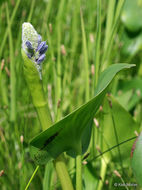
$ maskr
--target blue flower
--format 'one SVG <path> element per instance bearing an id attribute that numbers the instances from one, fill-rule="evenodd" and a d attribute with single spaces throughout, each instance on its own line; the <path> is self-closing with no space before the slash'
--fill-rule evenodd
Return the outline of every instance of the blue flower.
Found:
<path id="1" fill-rule="evenodd" d="M 46 56 L 45 53 L 47 51 L 48 47 L 48 44 L 47 46 L 45 41 L 41 42 L 41 40 L 39 40 L 38 43 L 38 45 L 36 49 L 34 49 L 30 41 L 26 41 L 25 44 L 27 47 L 27 53 L 26 51 L 27 56 L 37 64 L 40 65 L 44 60 Z"/>
<path id="2" fill-rule="evenodd" d="M 27 47 L 27 53 L 26 51 L 27 56 L 37 64 L 40 65 L 44 60 L 46 56 L 45 55 L 46 50 L 47 52 L 48 46 L 47 44 L 46 46 L 46 42 L 40 42 L 40 40 L 36 49 L 34 49 L 30 41 L 26 41 L 26 43 L 25 43 Z"/>

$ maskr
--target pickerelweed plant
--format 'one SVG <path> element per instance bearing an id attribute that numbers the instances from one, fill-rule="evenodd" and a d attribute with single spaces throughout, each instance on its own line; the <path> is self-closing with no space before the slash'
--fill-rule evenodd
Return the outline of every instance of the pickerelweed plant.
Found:
<path id="1" fill-rule="evenodd" d="M 101 73 L 98 80 L 98 83 L 95 89 L 95 94 L 93 98 L 71 113 L 61 120 L 53 124 L 51 118 L 50 113 L 44 92 L 42 84 L 42 80 L 41 67 L 42 62 L 45 58 L 45 53 L 48 47 L 45 42 L 41 42 L 41 38 L 30 23 L 23 23 L 22 40 L 22 54 L 24 61 L 24 74 L 32 97 L 33 103 L 35 107 L 38 114 L 39 118 L 43 131 L 31 140 L 30 144 L 31 150 L 30 148 L 31 155 L 36 164 L 43 165 L 50 161 L 53 161 L 56 170 L 63 190 L 73 190 L 73 186 L 70 178 L 63 158 L 62 153 L 66 152 L 70 156 L 76 159 L 76 190 L 83 190 L 82 175 L 82 156 L 86 151 L 89 145 L 90 140 L 91 136 L 92 122 L 95 115 L 103 101 L 104 97 L 108 90 L 110 84 L 112 80 L 119 71 L 133 67 L 135 65 L 125 64 L 114 64 Z M 39 166 L 38 165 L 33 175 L 26 188 L 27 189 Z M 101 189 L 101 184 L 98 188 Z M 107 159 L 110 161 L 110 158 Z"/>
<path id="2" fill-rule="evenodd" d="M 44 40 L 43 42 L 41 36 L 37 33 L 33 26 L 29 23 L 23 23 L 22 28 L 22 54 L 24 61 L 24 72 L 25 78 L 31 94 L 34 106 L 35 106 L 43 131 L 44 130 L 48 128 L 52 125 L 52 122 L 48 106 L 48 102 L 46 100 L 43 88 L 42 81 L 42 62 L 44 61 L 45 57 L 45 53 L 47 50 L 48 46 Z M 59 156 L 55 161 L 54 159 L 54 164 L 59 178 L 63 189 L 65 190 L 66 189 L 73 190 L 72 182 L 71 182 L 66 166 L 64 162 L 63 156 Z M 31 180 L 30 180 L 26 188 L 27 190 L 29 186 L 31 181 Z M 38 165 L 35 171 L 37 171 L 39 167 Z"/>

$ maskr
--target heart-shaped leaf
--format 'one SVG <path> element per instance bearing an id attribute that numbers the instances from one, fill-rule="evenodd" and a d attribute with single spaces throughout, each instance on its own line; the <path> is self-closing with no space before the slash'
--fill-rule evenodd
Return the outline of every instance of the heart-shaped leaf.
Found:
<path id="1" fill-rule="evenodd" d="M 52 159 L 54 159 L 58 156 L 63 152 L 66 152 L 71 156 L 75 157 L 78 153 L 79 145 L 82 140 L 82 146 L 83 144 L 82 150 L 83 154 L 85 152 L 89 143 L 90 137 L 90 132 L 88 132 L 88 130 L 90 131 L 90 127 L 94 116 L 102 102 L 107 90 L 110 83 L 116 74 L 123 69 L 130 68 L 134 66 L 135 65 L 125 64 L 114 64 L 105 70 L 100 76 L 99 81 L 94 98 L 89 101 L 76 110 L 74 111 L 58 122 L 56 123 L 50 128 L 41 133 L 32 140 L 30 144 L 31 146 L 31 151 L 33 158 L 36 162 L 38 164 L 46 164 L 46 162 Z M 86 134 L 86 138 L 84 138 L 84 134 Z"/>

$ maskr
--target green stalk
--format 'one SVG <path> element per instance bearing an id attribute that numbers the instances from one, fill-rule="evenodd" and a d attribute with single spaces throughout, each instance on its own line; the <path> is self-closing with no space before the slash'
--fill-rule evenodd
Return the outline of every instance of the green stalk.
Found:
<path id="1" fill-rule="evenodd" d="M 81 141 L 80 144 L 80 148 L 79 146 L 78 154 L 76 158 L 76 190 L 82 190 L 82 150 Z"/>
<path id="2" fill-rule="evenodd" d="M 82 11 L 80 11 L 81 17 L 81 24 L 82 34 L 83 48 L 84 61 L 85 67 L 85 100 L 88 101 L 89 99 L 89 91 L 90 93 L 89 84 L 89 71 L 88 56 L 87 50 L 86 37 L 84 25 L 84 21 L 83 18 Z"/>
<path id="3" fill-rule="evenodd" d="M 40 122 L 43 130 L 47 129 L 48 128 L 52 125 L 52 122 L 50 112 L 48 106 L 48 104 L 46 100 L 42 84 L 42 82 L 40 79 L 39 74 L 33 62 L 28 58 L 26 54 L 22 51 L 22 55 L 24 60 L 24 73 L 26 81 L 30 91 L 32 97 L 33 103 L 37 111 Z M 73 190 L 73 188 L 71 180 L 66 167 L 63 157 L 60 155 L 54 162 L 55 167 L 59 178 L 61 183 L 62 189 L 65 190 Z M 63 179 L 62 174 L 64 174 L 64 178 Z M 68 183 L 64 182 L 67 181 Z"/>
<path id="4" fill-rule="evenodd" d="M 82 36 L 83 48 L 84 61 L 85 71 L 85 101 L 88 101 L 90 96 L 89 97 L 90 93 L 89 78 L 89 69 L 88 56 L 87 47 L 86 38 L 84 22 L 82 12 L 80 9 L 81 23 Z M 83 143 L 79 142 L 78 149 L 78 154 L 76 158 L 76 190 L 82 190 L 82 144 Z"/>
<path id="5" fill-rule="evenodd" d="M 120 177 L 120 178 L 122 182 L 122 185 L 123 183 L 126 190 L 130 190 L 129 189 L 125 184 L 126 184 L 122 177 Z"/>
<path id="6" fill-rule="evenodd" d="M 43 105 L 45 106 L 36 107 L 36 112 L 37 110 L 38 115 L 42 128 L 43 131 L 50 127 L 52 124 L 52 122 L 49 109 L 48 106 L 48 104 Z"/>
<path id="7" fill-rule="evenodd" d="M 56 121 L 59 120 L 59 119 L 61 115 L 61 107 L 59 108 L 58 106 L 58 102 L 61 101 L 61 48 L 60 50 L 61 46 L 61 29 L 62 21 L 61 23 L 62 18 L 62 14 L 64 9 L 65 0 L 61 0 L 58 11 L 56 23 L 57 33 L 57 56 L 58 54 L 57 59 L 57 66 L 56 81 L 56 98 L 55 96 L 56 100 L 55 101 L 57 110 L 56 115 Z"/>
<path id="8" fill-rule="evenodd" d="M 35 4 L 35 0 L 32 0 L 30 11 L 27 21 L 28 22 L 30 22 L 32 17 L 33 12 Z"/>
<path id="9" fill-rule="evenodd" d="M 63 156 L 64 155 L 61 155 L 57 157 L 58 158 L 54 160 L 54 165 L 57 173 L 60 180 L 61 184 L 63 190 L 73 190 L 73 186 L 69 175 L 67 169 Z M 41 123 L 42 127 L 44 130 L 51 126 L 52 124 L 52 122 L 49 110 L 47 107 L 47 105 L 46 105 L 42 107 L 36 107 L 36 109 L 38 113 L 39 119 Z"/>
<path id="10" fill-rule="evenodd" d="M 100 61 L 100 51 L 101 35 L 101 0 L 97 0 L 97 25 L 96 40 L 95 55 L 95 83 L 94 81 L 95 87 L 96 87 L 98 80 L 99 71 L 100 63 L 99 65 Z"/>
<path id="11" fill-rule="evenodd" d="M 111 37 L 109 37 L 111 33 L 112 26 L 114 17 L 114 13 L 115 5 L 116 1 L 114 0 L 109 0 L 108 6 L 107 17 L 106 23 L 105 38 L 104 46 L 104 50 L 105 52 L 109 42 L 109 39 Z"/>
<path id="12" fill-rule="evenodd" d="M 50 162 L 46 164 L 44 175 L 43 184 L 43 190 L 53 190 L 52 186 L 54 182 L 54 173 L 53 169 L 54 169 L 52 164 Z"/>
<path id="13" fill-rule="evenodd" d="M 58 101 L 62 100 L 61 99 L 61 52 L 60 48 L 61 44 L 61 21 L 62 13 L 64 9 L 65 0 L 61 0 L 60 5 L 58 11 L 57 19 L 56 23 L 57 29 L 57 44 L 58 48 L 57 55 L 58 53 L 57 66 L 56 84 L 56 106 L 58 105 Z M 67 169 L 64 159 L 63 155 L 60 155 L 54 162 L 55 169 L 56 169 L 58 176 L 61 182 L 62 188 L 64 190 L 73 190 L 73 186 L 69 175 Z M 61 114 L 61 108 L 57 107 L 56 121 L 60 118 Z"/>
<path id="14" fill-rule="evenodd" d="M 67 73 L 68 77 L 68 83 L 71 84 L 72 84 L 73 71 L 74 66 L 76 62 L 75 60 L 76 58 L 76 52 L 79 50 L 77 49 L 79 42 L 79 35 L 78 28 L 79 22 L 80 20 L 78 16 L 80 12 L 80 0 L 76 0 L 75 3 L 74 7 L 75 5 L 75 7 L 73 11 L 72 20 L 71 32 L 70 35 L 72 36 L 71 45 L 71 49 L 72 53 L 70 55 L 70 64 L 66 64 L 68 65 L 68 70 L 69 72 Z M 72 111 L 72 105 L 71 103 L 69 107 L 70 111 Z"/>
<path id="15" fill-rule="evenodd" d="M 9 12 L 7 2 L 6 4 L 6 12 L 7 16 L 8 28 L 9 39 L 10 55 L 10 84 L 11 94 L 10 109 L 10 121 L 13 122 L 15 121 L 16 117 L 16 74 L 15 72 L 14 57 L 13 42 L 12 35 L 10 21 L 9 16 Z"/>
<path id="16" fill-rule="evenodd" d="M 106 44 L 106 48 L 103 55 L 102 62 L 103 65 L 101 65 L 103 71 L 108 65 L 108 61 L 109 62 L 110 55 L 112 48 L 114 37 L 116 34 L 119 22 L 120 15 L 124 4 L 125 0 L 120 0 L 117 5 L 116 12 L 116 14 L 114 16 L 114 22 L 112 26 L 111 32 L 108 38 L 108 43 Z"/>
<path id="17" fill-rule="evenodd" d="M 63 190 L 73 190 L 73 186 L 69 175 L 67 169 L 64 159 L 63 155 L 61 155 L 57 157 L 58 158 L 53 161 L 54 162 L 54 166 L 56 170 L 58 176 L 60 180 L 61 184 Z M 41 124 L 43 129 L 44 130 L 51 126 L 52 124 L 52 122 L 49 110 L 46 105 L 42 107 L 36 107 L 36 108 L 39 118 Z"/>
<path id="18" fill-rule="evenodd" d="M 32 175 L 25 189 L 26 190 L 27 190 L 29 186 L 35 175 L 39 168 L 39 166 L 37 166 Z"/>
<path id="19" fill-rule="evenodd" d="M 4 79 L 4 73 L 1 73 L 0 84 L 1 99 L 1 105 L 6 105 L 7 107 L 9 103 L 8 94 L 7 85 L 5 80 Z"/>
<path id="20" fill-rule="evenodd" d="M 47 29 L 47 25 L 50 13 L 51 12 L 52 4 L 53 1 L 51 0 L 49 0 L 46 6 L 45 15 L 45 17 L 43 19 L 42 30 L 42 34 L 44 34 L 44 33 Z"/>
<path id="21" fill-rule="evenodd" d="M 116 24 L 118 21 L 122 10 L 125 0 L 119 0 L 117 7 L 115 16 L 114 21 Z"/>
<path id="22" fill-rule="evenodd" d="M 57 64 L 57 68 L 56 83 L 56 91 L 57 89 L 56 96 L 56 102 L 57 110 L 56 117 L 57 115 L 56 120 L 60 120 L 59 119 L 61 115 L 61 106 L 59 109 L 58 104 L 58 102 L 61 101 L 61 52 L 60 48 L 61 42 L 61 31 L 59 23 L 57 27 L 58 35 L 58 55 Z"/>
<path id="23" fill-rule="evenodd" d="M 101 163 L 101 169 L 100 174 L 101 180 L 99 180 L 99 182 L 97 190 L 102 190 L 103 184 L 103 182 L 105 178 L 106 173 L 107 165 L 108 162 L 105 161 L 103 157 L 102 156 Z"/>
<path id="24" fill-rule="evenodd" d="M 4 46 L 6 42 L 6 40 L 8 36 L 8 32 L 9 28 L 7 28 L 3 38 L 3 40 L 1 44 L 0 51 L 0 57 L 1 57 L 4 47 Z M 13 11 L 11 18 L 9 24 L 10 22 L 10 27 L 12 24 L 14 19 L 18 8 L 20 3 L 20 0 L 17 0 L 16 4 Z"/>
<path id="25" fill-rule="evenodd" d="M 54 162 L 54 166 L 58 175 L 59 178 L 61 182 L 62 188 L 64 190 L 73 190 L 73 186 L 68 173 L 64 159 L 62 155 L 60 155 Z"/>
<path id="26" fill-rule="evenodd" d="M 57 69 L 56 84 L 57 82 L 56 91 L 57 89 L 56 96 L 56 106 L 58 105 L 58 101 L 62 100 L 61 99 L 61 48 L 61 18 L 65 2 L 65 0 L 62 0 L 60 3 L 59 9 L 57 17 L 57 36 L 58 42 L 57 40 L 58 52 Z M 54 161 L 54 166 L 58 175 L 59 178 L 61 182 L 62 188 L 64 190 L 73 190 L 73 186 L 69 175 L 67 169 L 65 162 L 64 157 L 65 156 L 61 155 Z M 61 108 L 59 107 L 57 107 L 56 121 L 58 121 L 61 115 Z"/>

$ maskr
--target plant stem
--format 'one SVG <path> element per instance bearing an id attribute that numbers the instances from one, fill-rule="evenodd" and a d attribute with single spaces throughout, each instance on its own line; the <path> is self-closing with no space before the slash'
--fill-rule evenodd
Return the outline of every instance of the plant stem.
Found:
<path id="1" fill-rule="evenodd" d="M 2 54 L 4 48 L 4 44 L 5 45 L 8 34 L 8 32 L 9 28 L 7 28 L 4 35 L 1 45 L 0 50 L 0 59 Z M 12 14 L 10 21 L 10 27 L 12 24 L 14 19 L 18 8 L 20 3 L 20 0 L 17 0 L 16 3 L 15 7 Z"/>
<path id="2" fill-rule="evenodd" d="M 49 109 L 47 103 L 45 106 L 37 107 L 36 108 L 38 115 L 42 128 L 43 131 L 50 127 L 52 124 L 52 122 Z M 46 112 L 46 116 L 45 114 Z"/>
<path id="3" fill-rule="evenodd" d="M 112 23 L 113 25 L 114 13 L 115 5 L 116 1 L 114 0 L 109 0 L 108 6 L 107 17 L 106 24 L 105 37 L 104 46 L 104 50 L 105 52 L 109 42 L 109 39 L 111 37 L 109 37 L 111 33 Z"/>
<path id="4" fill-rule="evenodd" d="M 70 72 L 66 73 L 68 74 L 68 79 L 70 84 L 72 82 L 73 70 L 73 69 L 75 62 L 75 52 L 77 52 L 77 48 L 79 37 L 78 32 L 78 28 L 79 20 L 78 15 L 80 11 L 80 0 L 76 0 L 75 3 L 75 8 L 73 12 L 72 19 L 72 26 L 71 35 L 73 36 L 71 42 L 71 48 L 73 52 L 72 53 L 70 56 L 70 64 L 68 66 Z M 71 108 L 71 105 L 70 106 Z"/>
<path id="5" fill-rule="evenodd" d="M 39 166 L 37 166 L 35 170 L 34 171 L 34 172 L 31 177 L 25 189 L 26 190 L 27 190 L 29 186 L 35 175 L 39 168 Z"/>
<path id="6" fill-rule="evenodd" d="M 82 12 L 83 11 L 80 11 L 81 19 L 81 26 L 82 34 L 83 48 L 84 61 L 85 69 L 85 100 L 88 101 L 89 99 L 89 90 L 90 92 L 89 87 L 89 72 L 88 59 L 87 46 L 86 41 L 86 37 L 84 23 Z"/>
<path id="7" fill-rule="evenodd" d="M 100 64 L 99 66 L 100 58 L 100 51 L 101 35 L 101 0 L 97 0 L 97 25 L 96 40 L 95 55 L 95 83 L 94 81 L 95 87 L 96 87 L 98 80 L 99 70 Z"/>
<path id="8" fill-rule="evenodd" d="M 126 186 L 128 185 L 124 185 L 126 184 L 124 181 L 122 177 L 120 178 L 122 182 L 123 183 L 126 190 L 128 190 L 130 189 Z"/>
<path id="9" fill-rule="evenodd" d="M 71 182 L 66 166 L 64 159 L 62 155 L 60 155 L 54 162 L 54 166 L 57 172 L 59 178 L 61 182 L 62 188 L 64 190 L 73 190 L 72 182 Z"/>
<path id="10" fill-rule="evenodd" d="M 33 12 L 35 4 L 35 0 L 32 0 L 30 11 L 27 21 L 28 22 L 30 22 L 32 17 Z"/>
<path id="11" fill-rule="evenodd" d="M 11 73 L 10 80 L 10 84 L 11 94 L 10 109 L 10 121 L 13 122 L 15 121 L 16 117 L 16 76 L 15 72 L 14 57 L 13 42 L 11 28 L 9 14 L 8 6 L 6 2 L 6 11 L 7 15 L 8 29 L 9 39 L 10 55 L 10 75 Z"/>
<path id="12" fill-rule="evenodd" d="M 118 26 L 120 16 L 125 0 L 120 0 L 117 5 L 116 12 L 116 14 L 114 16 L 114 22 L 113 22 L 111 31 L 107 41 L 108 43 L 106 45 L 105 52 L 104 50 L 102 61 L 101 61 L 103 65 L 101 65 L 101 67 L 102 69 L 100 70 L 104 70 L 106 67 L 107 69 L 107 67 L 109 63 L 108 63 L 112 48 L 114 37 L 116 33 Z"/>
<path id="13" fill-rule="evenodd" d="M 100 176 L 102 180 L 99 180 L 99 182 L 97 190 L 101 190 L 103 186 L 103 182 L 105 178 L 107 166 L 107 162 L 105 161 L 103 157 L 102 156 L 101 163 L 101 167 Z"/>
<path id="14" fill-rule="evenodd" d="M 69 175 L 67 169 L 63 156 L 64 155 L 62 155 L 58 156 L 54 161 L 53 160 L 55 168 L 61 183 L 62 189 L 65 190 L 72 190 L 74 189 Z M 44 106 L 38 107 L 36 107 L 36 108 L 39 118 L 41 125 L 44 130 L 48 128 L 52 125 L 52 122 L 49 110 L 47 105 Z M 30 184 L 36 172 L 34 170 L 34 172 L 27 186 L 26 185 L 27 189 Z M 39 167 L 38 165 L 37 167 Z"/>
<path id="15" fill-rule="evenodd" d="M 58 156 L 54 161 L 53 160 L 55 168 L 58 176 L 60 180 L 61 184 L 63 190 L 73 190 L 73 186 L 69 175 L 67 169 L 63 155 Z M 52 125 L 52 122 L 48 106 L 46 105 L 42 107 L 38 107 L 36 108 L 42 127 L 43 131 L 44 130 L 48 128 Z"/>
<path id="16" fill-rule="evenodd" d="M 76 190 L 82 190 L 82 154 L 81 141 L 80 143 L 79 147 L 80 145 L 79 149 L 78 153 L 79 153 L 76 158 Z"/>
<path id="17" fill-rule="evenodd" d="M 61 101 L 61 88 L 62 90 L 61 85 L 62 84 L 61 75 L 62 74 L 61 71 L 62 66 L 61 63 L 61 29 L 62 21 L 61 23 L 62 17 L 62 13 L 64 9 L 65 1 L 66 0 L 61 0 L 60 2 L 59 9 L 57 15 L 56 25 L 58 33 L 57 31 L 57 67 L 56 82 L 56 102 L 55 100 L 57 108 L 56 117 L 56 121 L 59 120 L 60 116 L 61 118 L 61 107 L 60 105 L 60 110 L 58 105 L 59 101 Z"/>
<path id="18" fill-rule="evenodd" d="M 58 156 L 54 161 L 53 160 L 55 168 L 61 183 L 62 189 L 65 190 L 73 190 L 73 186 L 69 175 L 67 169 L 64 159 L 63 155 Z M 40 123 L 41 121 L 42 129 L 44 130 L 48 128 L 52 125 L 52 122 L 49 110 L 47 105 L 40 107 L 36 107 L 37 112 L 39 117 Z"/>
<path id="19" fill-rule="evenodd" d="M 27 82 L 32 98 L 33 104 L 35 107 L 39 117 L 39 120 L 41 124 L 43 130 L 47 129 L 47 128 L 51 127 L 52 123 L 51 117 L 44 91 L 43 87 L 42 80 L 40 80 L 39 75 L 34 65 L 27 57 L 23 51 L 22 52 L 22 53 L 24 61 L 24 65 L 26 65 L 24 68 L 24 72 L 25 78 Z M 63 189 L 63 190 L 73 190 L 73 186 L 69 189 L 69 187 L 64 185 L 64 183 L 65 185 L 64 180 L 70 181 L 70 185 L 71 184 L 71 180 L 66 167 L 61 167 L 64 165 L 59 163 L 58 157 L 55 161 L 55 164 L 61 165 L 60 167 L 56 167 L 56 170 L 59 175 L 62 172 L 57 170 L 62 170 L 64 174 L 65 173 L 66 173 L 65 177 L 67 177 L 63 180 L 64 179 L 60 176 L 58 177 L 62 180 L 61 182 L 61 185 Z M 61 155 L 60 160 L 63 159 Z M 64 160 L 61 161 L 64 162 Z"/>
<path id="20" fill-rule="evenodd" d="M 59 101 L 61 100 L 61 49 L 60 51 L 61 43 L 61 29 L 62 21 L 61 23 L 62 17 L 62 13 L 64 10 L 65 0 L 61 0 L 59 7 L 59 9 L 57 15 L 56 25 L 58 33 L 57 34 L 57 41 L 58 53 L 57 66 L 56 83 L 56 100 L 55 100 L 57 108 L 56 119 L 56 121 L 58 121 L 61 115 L 61 108 L 60 108 L 57 106 Z M 73 190 L 73 186 L 69 175 L 67 169 L 63 155 L 61 155 L 55 160 L 54 161 L 54 165 L 57 173 L 60 180 L 61 184 L 63 190 Z"/>

